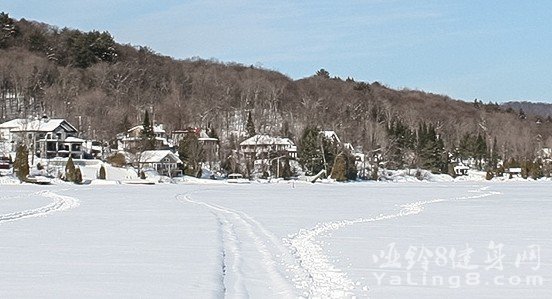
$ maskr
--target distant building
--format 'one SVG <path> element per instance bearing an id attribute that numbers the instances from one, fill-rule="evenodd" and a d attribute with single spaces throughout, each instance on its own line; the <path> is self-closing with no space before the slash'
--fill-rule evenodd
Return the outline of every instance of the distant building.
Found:
<path id="1" fill-rule="evenodd" d="M 255 159 L 265 159 L 279 155 L 284 155 L 295 159 L 297 156 L 297 147 L 290 138 L 274 137 L 263 134 L 258 134 L 252 137 L 251 137 L 240 143 L 240 149 L 242 153 L 246 158 Z"/>
<path id="2" fill-rule="evenodd" d="M 146 151 L 139 153 L 138 157 L 137 162 L 140 168 L 151 168 L 157 171 L 160 175 L 174 176 L 181 173 L 180 167 L 182 162 L 177 155 L 169 150 L 152 150 L 150 151 Z"/>
<path id="3" fill-rule="evenodd" d="M 126 132 L 118 134 L 117 137 L 117 149 L 127 151 L 135 151 L 140 150 L 143 141 L 142 134 L 144 128 L 141 124 L 130 129 Z M 153 133 L 155 137 L 155 149 L 169 149 L 173 147 L 173 143 L 169 140 L 162 124 L 153 125 Z"/>
<path id="4" fill-rule="evenodd" d="M 82 144 L 85 140 L 78 138 L 78 132 L 76 128 L 64 119 L 51 119 L 47 117 L 42 118 L 26 119 L 16 119 L 0 124 L 0 143 L 4 143 L 4 148 L 8 148 L 9 151 L 15 151 L 18 144 L 24 144 L 28 146 L 32 153 L 39 157 L 48 159 L 56 157 L 65 157 L 82 158 Z"/>
<path id="5" fill-rule="evenodd" d="M 335 131 L 331 130 L 327 130 L 325 131 L 320 131 L 320 135 L 321 134 L 326 138 L 335 142 L 338 144 L 341 144 L 341 140 L 340 139 L 336 133 Z"/>
<path id="6" fill-rule="evenodd" d="M 209 137 L 205 131 L 200 128 L 192 128 L 192 127 L 182 130 L 176 130 L 171 132 L 171 137 L 177 147 L 181 141 L 188 136 L 195 136 L 201 145 L 204 152 L 204 162 L 213 162 L 219 160 L 219 139 L 215 138 Z"/>

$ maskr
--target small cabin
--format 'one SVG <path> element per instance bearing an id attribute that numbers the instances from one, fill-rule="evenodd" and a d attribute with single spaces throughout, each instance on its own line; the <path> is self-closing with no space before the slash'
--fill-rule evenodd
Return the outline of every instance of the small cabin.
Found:
<path id="1" fill-rule="evenodd" d="M 162 175 L 166 175 L 171 177 L 181 174 L 180 165 L 182 165 L 182 162 L 177 155 L 173 153 L 169 150 L 152 150 L 150 151 L 145 151 L 139 154 L 138 162 L 141 168 L 151 168 L 155 170 Z"/>

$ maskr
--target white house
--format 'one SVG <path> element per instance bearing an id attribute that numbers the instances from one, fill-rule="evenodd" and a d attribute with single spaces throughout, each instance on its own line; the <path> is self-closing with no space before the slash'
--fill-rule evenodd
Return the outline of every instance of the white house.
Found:
<path id="1" fill-rule="evenodd" d="M 273 137 L 268 135 L 262 134 L 258 134 L 251 137 L 240 143 L 240 147 L 241 151 L 246 157 L 256 159 L 263 158 L 267 158 L 271 155 L 286 155 L 291 158 L 297 158 L 297 148 L 291 139 L 287 138 L 279 137 Z"/>
<path id="2" fill-rule="evenodd" d="M 16 119 L 0 124 L 0 143 L 4 143 L 4 148 L 8 148 L 9 151 L 15 151 L 18 144 L 26 144 L 35 155 L 42 158 L 66 157 L 81 158 L 83 154 L 81 147 L 84 140 L 77 138 L 78 132 L 76 128 L 64 119 L 51 119 L 47 117 L 42 118 L 20 119 Z"/>
<path id="3" fill-rule="evenodd" d="M 179 166 L 182 162 L 177 155 L 169 150 L 152 150 L 141 152 L 138 156 L 138 161 L 140 168 L 151 168 L 155 170 L 160 174 L 164 175 L 173 176 L 179 172 Z"/>
<path id="4" fill-rule="evenodd" d="M 117 146 L 118 150 L 124 150 L 129 151 L 139 149 L 142 141 L 142 133 L 144 128 L 141 124 L 130 129 L 126 132 L 118 134 L 117 139 Z M 172 143 L 167 137 L 167 135 L 162 124 L 153 125 L 153 131 L 155 138 L 155 147 L 159 149 L 167 149 L 173 147 Z"/>

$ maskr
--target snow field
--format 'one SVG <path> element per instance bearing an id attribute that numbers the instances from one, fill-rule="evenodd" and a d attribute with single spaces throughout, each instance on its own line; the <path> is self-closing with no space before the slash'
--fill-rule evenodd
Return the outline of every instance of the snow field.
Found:
<path id="1" fill-rule="evenodd" d="M 552 209 L 547 182 L 476 183 L 475 182 L 444 182 L 432 183 L 288 184 L 262 184 L 234 185 L 221 183 L 142 186 L 114 185 L 78 186 L 63 184 L 55 186 L 0 186 L 0 236 L 9 242 L 0 247 L 0 260 L 4 270 L 0 272 L 0 297 L 163 297 L 294 298 L 301 297 L 324 298 L 380 297 L 479 298 L 550 297 L 550 259 L 549 213 Z M 431 250 L 438 247 L 459 248 L 467 243 L 477 249 L 488 245 L 490 241 L 505 243 L 506 249 L 519 251 L 536 242 L 542 247 L 542 268 L 537 273 L 545 278 L 544 286 L 534 287 L 485 285 L 455 288 L 431 285 L 411 285 L 403 281 L 397 286 L 389 282 L 389 277 L 421 273 L 416 269 L 382 269 L 373 257 L 393 243 L 402 255 L 407 248 L 425 246 Z M 436 275 L 457 275 L 458 271 L 432 266 L 425 272 L 430 278 Z M 502 273 L 508 277 L 519 274 L 509 260 Z M 482 271 L 482 279 L 493 278 L 496 273 Z M 474 257 L 474 262 L 484 262 L 485 256 Z"/>

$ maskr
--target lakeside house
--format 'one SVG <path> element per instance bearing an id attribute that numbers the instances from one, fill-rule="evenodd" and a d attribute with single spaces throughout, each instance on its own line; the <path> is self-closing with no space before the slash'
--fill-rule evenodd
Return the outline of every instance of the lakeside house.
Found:
<path id="1" fill-rule="evenodd" d="M 142 135 L 144 129 L 143 125 L 138 125 L 131 128 L 125 132 L 117 135 L 117 149 L 120 151 L 133 151 L 140 150 L 141 145 L 143 140 Z M 173 143 L 169 140 L 162 124 L 157 124 L 152 127 L 155 140 L 155 149 L 169 149 L 173 147 Z"/>
<path id="2" fill-rule="evenodd" d="M 264 159 L 268 158 L 272 155 L 284 155 L 293 159 L 297 158 L 297 147 L 291 139 L 283 137 L 274 137 L 264 134 L 258 134 L 251 137 L 240 143 L 240 149 L 242 153 L 246 158 L 254 159 Z"/>
<path id="3" fill-rule="evenodd" d="M 172 177 L 182 173 L 180 169 L 182 162 L 177 155 L 169 150 L 152 150 L 141 152 L 137 158 L 137 163 L 140 168 L 150 168 L 156 170 L 159 174 L 168 176 Z"/>
<path id="4" fill-rule="evenodd" d="M 82 149 L 83 139 L 78 138 L 78 130 L 65 119 L 53 119 L 46 116 L 41 118 L 15 119 L 0 124 L 0 142 L 5 150 L 14 152 L 19 144 L 23 144 L 27 145 L 31 153 L 35 154 L 37 157 L 49 159 L 56 157 L 65 157 L 82 158 L 83 154 Z"/>

